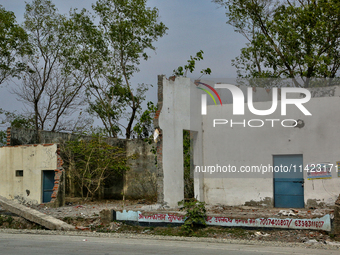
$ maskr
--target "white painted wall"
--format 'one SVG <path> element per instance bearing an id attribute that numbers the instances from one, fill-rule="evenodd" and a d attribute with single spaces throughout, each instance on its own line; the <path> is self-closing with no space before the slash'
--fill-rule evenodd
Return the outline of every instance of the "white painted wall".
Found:
<path id="1" fill-rule="evenodd" d="M 1 167 L 0 174 L 0 195 L 9 199 L 13 199 L 17 196 L 23 197 L 26 201 L 30 201 L 38 203 L 42 203 L 42 170 L 53 170 L 57 169 L 57 144 L 45 146 L 43 145 L 30 145 L 2 147 L 0 149 L 0 163 Z M 23 170 L 23 177 L 16 177 L 16 170 Z M 30 195 L 27 196 L 26 190 L 30 190 Z"/>
<path id="2" fill-rule="evenodd" d="M 328 162 L 334 164 L 332 171 L 332 179 L 323 179 L 307 180 L 307 172 L 304 171 L 305 182 L 304 187 L 304 193 L 305 205 L 309 199 L 314 199 L 329 205 L 333 205 L 340 191 L 340 181 L 335 168 L 336 161 L 340 161 L 340 135 L 339 137 L 340 115 L 337 109 L 340 109 L 340 96 L 330 97 L 312 98 L 305 106 L 311 112 L 313 116 L 305 116 L 299 110 L 291 109 L 286 116 L 280 116 L 279 111 L 270 116 L 261 117 L 255 116 L 248 112 L 245 116 L 231 116 L 232 105 L 214 106 L 208 106 L 208 113 L 203 119 L 203 134 L 204 146 L 203 151 L 204 165 L 234 165 L 238 170 L 242 166 L 273 165 L 273 155 L 298 154 L 303 154 L 303 166 L 313 163 Z M 211 174 L 204 174 L 204 197 L 206 202 L 212 204 L 220 203 L 231 205 L 242 205 L 252 200 L 260 202 L 268 197 L 273 199 L 273 174 L 269 173 L 262 178 L 244 178 L 240 179 L 230 178 L 210 178 Z M 302 119 L 305 123 L 304 128 L 288 128 L 280 126 L 274 128 L 269 125 L 265 127 L 258 128 L 237 126 L 232 128 L 227 125 L 219 125 L 214 128 L 212 124 L 214 119 L 220 118 L 231 119 L 239 121 L 253 119 Z M 269 102 L 257 102 L 254 107 L 258 109 L 266 109 L 270 107 Z"/>
<path id="3" fill-rule="evenodd" d="M 160 127 L 163 132 L 164 201 L 171 207 L 177 206 L 177 202 L 183 199 L 183 148 L 182 133 L 183 129 L 197 131 L 194 143 L 194 164 L 200 166 L 217 165 L 232 165 L 238 168 L 242 165 L 250 165 L 273 164 L 273 155 L 294 154 L 303 154 L 303 164 L 326 162 L 334 164 L 340 160 L 340 136 L 338 135 L 340 126 L 340 87 L 332 87 L 311 89 L 313 98 L 304 106 L 313 114 L 307 117 L 294 107 L 288 107 L 287 116 L 280 116 L 280 108 L 270 116 L 261 117 L 252 115 L 246 106 L 245 116 L 232 116 L 231 96 L 226 92 L 221 93 L 223 105 L 211 105 L 213 101 L 208 98 L 208 112 L 207 116 L 201 116 L 201 91 L 187 78 L 176 78 L 174 82 L 163 78 L 163 105 L 159 120 Z M 273 200 L 273 174 L 268 174 L 260 178 L 224 178 L 220 177 L 212 178 L 209 174 L 195 173 L 195 196 L 200 200 L 212 204 L 243 205 L 247 202 L 253 201 L 261 203 L 268 198 Z M 306 204 L 309 198 L 332 205 L 339 194 L 340 188 L 340 180 L 333 166 L 332 173 L 332 179 L 307 180 L 305 171 L 304 198 Z M 265 127 L 260 128 L 240 127 L 231 128 L 226 125 L 212 127 L 212 120 L 220 118 L 237 121 L 253 119 L 302 119 L 306 123 L 303 128 L 270 127 L 270 123 Z M 257 87 L 253 94 L 255 99 L 254 108 L 259 109 L 269 109 L 272 103 L 267 101 L 272 93 Z M 213 86 L 214 82 L 205 82 Z M 242 91 L 246 91 L 245 87 L 241 87 Z"/>
<path id="4" fill-rule="evenodd" d="M 163 131 L 162 135 L 163 143 L 163 155 L 164 193 L 164 201 L 171 207 L 176 207 L 178 202 L 184 198 L 183 164 L 183 130 L 187 130 L 190 129 L 190 79 L 178 78 L 174 81 L 168 80 L 164 78 L 163 81 L 163 104 L 159 119 L 159 126 Z"/>

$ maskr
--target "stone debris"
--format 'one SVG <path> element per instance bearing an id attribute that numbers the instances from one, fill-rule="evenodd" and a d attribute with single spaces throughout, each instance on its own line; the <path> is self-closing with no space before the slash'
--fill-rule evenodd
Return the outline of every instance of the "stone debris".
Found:
<path id="1" fill-rule="evenodd" d="M 319 209 L 316 209 L 312 212 L 311 213 L 312 215 L 317 216 L 323 216 L 323 211 Z"/>
<path id="2" fill-rule="evenodd" d="M 327 214 L 329 214 L 332 219 L 333 217 L 334 209 L 330 208 L 319 208 L 311 209 L 299 208 L 298 210 L 293 208 L 286 209 L 274 208 L 270 208 L 247 206 L 228 206 L 219 204 L 217 205 L 206 205 L 207 211 L 211 214 L 220 214 L 226 217 L 237 217 L 244 218 L 245 216 L 249 218 L 258 218 L 265 217 L 269 218 L 274 216 L 284 218 L 288 217 L 295 218 L 305 218 L 303 219 L 312 218 L 319 218 Z"/>
<path id="3" fill-rule="evenodd" d="M 297 214 L 292 211 L 294 210 L 285 211 L 287 210 L 280 210 L 277 215 L 278 216 L 294 216 Z"/>
<path id="4" fill-rule="evenodd" d="M 75 229 L 77 230 L 88 231 L 91 229 L 88 227 L 76 226 Z"/>
<path id="5" fill-rule="evenodd" d="M 271 235 L 267 233 L 258 232 L 255 232 L 254 235 L 258 237 L 266 237 Z"/>
<path id="6" fill-rule="evenodd" d="M 111 200 L 107 201 L 86 201 L 72 202 L 65 206 L 57 208 L 46 207 L 46 204 L 34 205 L 29 206 L 41 212 L 62 220 L 76 227 L 77 230 L 86 233 L 99 231 L 118 232 L 125 231 L 126 226 L 120 222 L 112 222 L 112 218 L 111 210 L 120 211 L 125 210 L 142 211 L 152 213 L 180 212 L 178 208 L 169 209 L 165 206 L 161 204 L 154 204 L 148 205 L 143 202 L 125 200 L 125 202 L 118 200 Z M 287 217 L 292 218 L 299 219 L 318 218 L 329 213 L 333 219 L 334 208 L 320 208 L 310 209 L 301 208 L 297 209 L 291 208 L 265 208 L 250 206 L 230 206 L 218 204 L 219 205 L 206 205 L 207 213 L 213 215 L 240 219 L 249 218 L 259 218 L 266 217 L 286 219 Z M 261 231 L 257 230 L 243 230 L 250 235 L 246 236 L 251 240 L 257 240 L 274 241 L 308 243 L 306 245 L 315 247 L 311 244 L 324 245 L 330 244 L 329 246 L 340 248 L 340 244 L 331 240 L 329 235 L 321 231 L 291 230 L 277 230 L 261 229 Z M 216 238 L 235 238 L 232 233 L 226 233 L 224 237 L 217 236 Z M 155 232 L 144 229 L 139 233 L 145 235 L 152 234 Z"/>
<path id="7" fill-rule="evenodd" d="M 115 222 L 111 222 L 110 225 L 109 229 L 113 231 L 115 231 L 119 230 L 122 224 L 123 223 Z"/>
<path id="8" fill-rule="evenodd" d="M 310 239 L 304 242 L 307 244 L 315 244 L 320 243 L 316 240 L 314 239 Z"/>
<path id="9" fill-rule="evenodd" d="M 51 216 L 61 219 L 65 217 L 78 217 L 89 218 L 99 216 L 100 212 L 104 210 L 112 210 L 119 211 L 124 210 L 161 212 L 172 211 L 179 211 L 179 208 L 168 208 L 168 206 L 160 204 L 153 204 L 149 205 L 138 203 L 138 201 L 132 201 L 126 200 L 125 202 L 112 200 L 105 202 L 88 202 L 80 204 L 74 203 L 69 203 L 69 205 L 57 208 L 53 208 L 47 207 L 43 204 L 29 206 L 32 208 Z M 333 218 L 334 209 L 327 208 L 323 209 L 318 208 L 313 210 L 302 208 L 298 210 L 291 208 L 292 209 L 269 208 L 264 208 L 248 206 L 228 206 L 218 204 L 220 205 L 206 205 L 207 213 L 210 214 L 217 214 L 225 217 L 240 218 L 244 218 L 279 217 L 284 218 L 288 217 L 297 218 L 318 218 L 328 214 Z"/>
<path id="10" fill-rule="evenodd" d="M 340 248 L 340 242 L 336 242 L 326 241 L 326 244 L 335 246 L 339 246 Z"/>

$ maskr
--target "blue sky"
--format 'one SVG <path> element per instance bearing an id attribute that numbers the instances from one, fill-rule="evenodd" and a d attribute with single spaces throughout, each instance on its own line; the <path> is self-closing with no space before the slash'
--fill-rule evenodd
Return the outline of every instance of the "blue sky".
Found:
<path id="1" fill-rule="evenodd" d="M 147 100 L 157 102 L 157 75 L 164 74 L 168 77 L 172 74 L 173 69 L 185 64 L 189 57 L 200 50 L 204 51 L 204 60 L 199 62 L 195 72 L 187 76 L 195 79 L 200 76 L 200 70 L 209 67 L 212 71 L 211 78 L 232 78 L 236 77 L 236 69 L 231 66 L 231 60 L 239 55 L 241 48 L 245 46 L 246 40 L 240 35 L 233 31 L 232 27 L 226 24 L 225 8 L 220 8 L 209 0 L 148 0 L 148 6 L 159 8 L 160 20 L 169 28 L 168 34 L 155 43 L 156 48 L 156 52 L 151 52 L 151 58 L 147 61 L 142 61 L 140 67 L 140 72 L 134 76 L 132 82 L 135 84 L 140 83 L 153 84 L 154 86 L 148 93 Z M 57 0 L 53 1 L 61 14 L 65 14 L 72 8 L 76 8 L 80 9 L 85 8 L 91 10 L 91 5 L 95 0 Z M 23 105 L 15 100 L 15 96 L 8 93 L 6 87 L 0 88 L 1 96 L 0 108 L 8 110 L 16 110 L 20 112 Z M 0 0 L 0 4 L 8 10 L 13 11 L 17 18 L 17 22 L 22 23 L 25 6 L 25 0 Z"/>

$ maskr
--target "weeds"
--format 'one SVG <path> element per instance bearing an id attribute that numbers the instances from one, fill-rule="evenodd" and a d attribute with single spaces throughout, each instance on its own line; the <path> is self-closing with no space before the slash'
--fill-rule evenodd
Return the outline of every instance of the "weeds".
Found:
<path id="1" fill-rule="evenodd" d="M 4 216 L 0 215 L 0 226 L 3 226 L 5 222 L 6 223 L 8 224 L 8 227 L 12 227 L 11 226 L 14 220 L 11 216 Z"/>
<path id="2" fill-rule="evenodd" d="M 9 218 L 8 216 L 6 221 L 9 225 L 9 228 L 11 226 L 14 220 L 10 215 Z"/>
<path id="3" fill-rule="evenodd" d="M 184 223 L 182 227 L 180 228 L 183 230 L 183 234 L 189 236 L 193 235 L 193 233 L 202 228 L 206 227 L 206 217 L 207 219 L 205 204 L 204 202 L 200 202 L 195 199 L 192 199 L 188 200 L 183 200 L 179 202 L 178 203 L 179 206 L 184 206 L 180 209 L 186 211 Z"/>

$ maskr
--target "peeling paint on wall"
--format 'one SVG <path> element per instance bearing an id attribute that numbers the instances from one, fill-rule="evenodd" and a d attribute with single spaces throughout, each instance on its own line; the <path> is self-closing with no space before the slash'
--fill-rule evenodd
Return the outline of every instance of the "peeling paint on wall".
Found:
<path id="1" fill-rule="evenodd" d="M 31 144 L 33 145 L 11 146 L 0 147 L 0 163 L 2 167 L 0 174 L 0 196 L 11 199 L 15 199 L 24 204 L 37 204 L 42 203 L 42 171 L 47 170 L 53 170 L 57 169 L 57 144 Z M 22 171 L 22 175 L 16 175 L 17 171 Z"/>
<path id="2" fill-rule="evenodd" d="M 248 206 L 252 206 L 269 207 L 273 207 L 274 203 L 273 204 L 273 199 L 269 197 L 265 197 L 265 198 L 259 201 L 256 201 L 252 200 L 244 203 L 246 204 L 243 205 Z"/>

